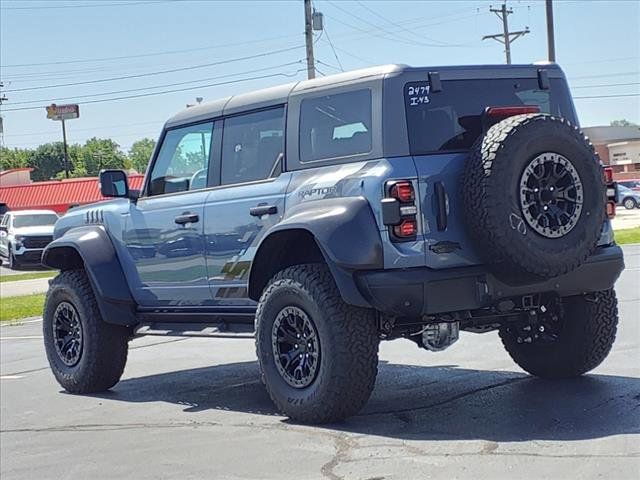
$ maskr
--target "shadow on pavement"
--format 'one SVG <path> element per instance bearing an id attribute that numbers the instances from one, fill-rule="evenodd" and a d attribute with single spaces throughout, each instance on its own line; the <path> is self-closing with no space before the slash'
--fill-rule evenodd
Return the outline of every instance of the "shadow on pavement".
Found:
<path id="1" fill-rule="evenodd" d="M 342 423 L 323 426 L 335 430 L 411 439 L 443 439 L 507 441 L 552 440 L 582 440 L 622 434 L 640 434 L 640 378 L 603 375 L 589 375 L 575 379 L 560 381 L 542 380 L 516 372 L 469 370 L 453 366 L 427 367 L 381 363 L 377 383 L 371 399 L 360 414 Z M 131 402 L 152 402 L 163 401 L 185 406 L 184 413 L 213 409 L 269 415 L 278 415 L 259 379 L 256 361 L 179 371 L 123 380 L 110 392 L 100 397 L 114 401 Z"/>

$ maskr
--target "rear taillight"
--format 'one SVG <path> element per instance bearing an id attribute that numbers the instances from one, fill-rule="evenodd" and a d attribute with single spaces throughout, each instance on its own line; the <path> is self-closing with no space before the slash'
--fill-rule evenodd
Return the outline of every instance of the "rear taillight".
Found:
<path id="1" fill-rule="evenodd" d="M 606 184 L 609 184 L 613 182 L 613 168 L 611 167 L 604 167 L 603 170 L 604 179 Z"/>
<path id="2" fill-rule="evenodd" d="M 394 234 L 400 238 L 404 238 L 415 237 L 417 233 L 417 223 L 415 219 L 407 219 L 402 221 L 401 225 L 394 226 Z"/>
<path id="3" fill-rule="evenodd" d="M 382 209 L 383 223 L 390 227 L 390 236 L 392 240 L 401 241 L 410 241 L 416 238 L 418 229 L 417 218 L 418 209 L 415 201 L 416 197 L 414 188 L 412 182 L 407 180 L 388 181 L 385 187 L 385 197 L 382 201 Z"/>
<path id="4" fill-rule="evenodd" d="M 412 202 L 414 199 L 414 191 L 411 182 L 405 181 L 400 181 L 393 184 L 390 189 L 390 196 L 404 203 Z"/>
<path id="5" fill-rule="evenodd" d="M 486 116 L 494 118 L 505 118 L 516 115 L 527 114 L 540 113 L 540 108 L 537 106 L 532 106 L 525 105 L 521 106 L 516 106 L 494 107 L 488 107 L 485 112 Z"/>

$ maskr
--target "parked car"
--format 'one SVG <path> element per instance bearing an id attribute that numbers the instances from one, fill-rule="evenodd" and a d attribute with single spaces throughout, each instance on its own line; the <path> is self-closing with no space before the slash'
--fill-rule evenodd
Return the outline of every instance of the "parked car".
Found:
<path id="1" fill-rule="evenodd" d="M 57 381 L 70 393 L 106 391 L 118 382 L 126 363 L 129 338 L 143 334 L 255 335 L 260 377 L 279 411 L 297 421 L 313 423 L 336 421 L 357 413 L 367 401 L 376 381 L 379 341 L 406 338 L 427 351 L 442 351 L 458 340 L 460 330 L 481 333 L 497 330 L 508 353 L 525 371 L 543 378 L 570 378 L 590 371 L 603 361 L 613 345 L 618 319 L 614 284 L 624 267 L 622 251 L 615 243 L 607 213 L 611 169 L 604 171 L 589 141 L 582 135 L 564 74 L 556 64 L 425 68 L 391 65 L 344 73 L 238 95 L 187 109 L 167 120 L 149 166 L 142 192 L 130 191 L 124 171 L 108 170 L 100 174 L 101 192 L 116 200 L 73 209 L 56 223 L 53 242 L 44 250 L 43 263 L 62 271 L 50 285 L 44 310 L 43 333 L 48 360 Z"/>
<path id="2" fill-rule="evenodd" d="M 1 223 L 2 219 L 4 216 L 9 210 L 7 205 L 5 204 L 7 203 L 0 202 L 0 221 Z"/>
<path id="3" fill-rule="evenodd" d="M 618 205 L 624 206 L 626 209 L 631 210 L 640 207 L 640 191 L 635 191 L 622 185 L 619 182 L 617 186 L 618 192 Z"/>
<path id="4" fill-rule="evenodd" d="M 52 210 L 24 210 L 22 211 L 10 211 L 5 214 L 0 222 L 0 256 L 6 258 L 9 268 L 16 269 L 25 264 L 40 265 L 43 250 L 53 239 L 54 224 L 58 219 L 58 215 Z"/>
<path id="5" fill-rule="evenodd" d="M 617 182 L 617 184 L 625 187 L 635 191 L 640 191 L 640 180 L 638 179 L 632 179 L 630 180 L 622 180 Z"/>

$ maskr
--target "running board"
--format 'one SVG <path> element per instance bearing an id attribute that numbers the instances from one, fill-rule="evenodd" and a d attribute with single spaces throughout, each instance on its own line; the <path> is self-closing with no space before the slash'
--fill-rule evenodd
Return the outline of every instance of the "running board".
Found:
<path id="1" fill-rule="evenodd" d="M 254 331 L 253 324 L 239 323 L 227 323 L 225 322 L 213 324 L 199 323 L 167 323 L 156 322 L 152 323 L 142 324 L 134 331 L 134 336 L 166 336 L 189 337 L 231 338 L 254 338 Z"/>

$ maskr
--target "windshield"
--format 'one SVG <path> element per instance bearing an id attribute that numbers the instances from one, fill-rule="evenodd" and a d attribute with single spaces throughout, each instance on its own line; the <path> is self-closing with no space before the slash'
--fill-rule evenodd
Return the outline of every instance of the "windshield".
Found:
<path id="1" fill-rule="evenodd" d="M 626 187 L 631 189 L 640 187 L 640 180 L 629 180 L 620 182 L 619 181 L 619 185 Z"/>
<path id="2" fill-rule="evenodd" d="M 54 225 L 58 218 L 58 216 L 54 214 L 35 214 L 33 215 L 21 215 L 13 217 L 13 227 L 17 228 L 39 226 L 45 226 Z"/>
<path id="3" fill-rule="evenodd" d="M 443 151 L 468 150 L 482 132 L 482 115 L 486 108 L 492 106 L 514 106 L 529 105 L 538 106 L 541 112 L 562 116 L 577 124 L 568 89 L 563 79 L 550 79 L 550 90 L 539 90 L 537 77 L 520 79 L 464 80 L 450 80 L 442 82 L 442 91 L 430 93 L 429 82 L 410 82 L 405 85 L 404 96 L 410 147 L 412 155 Z"/>

